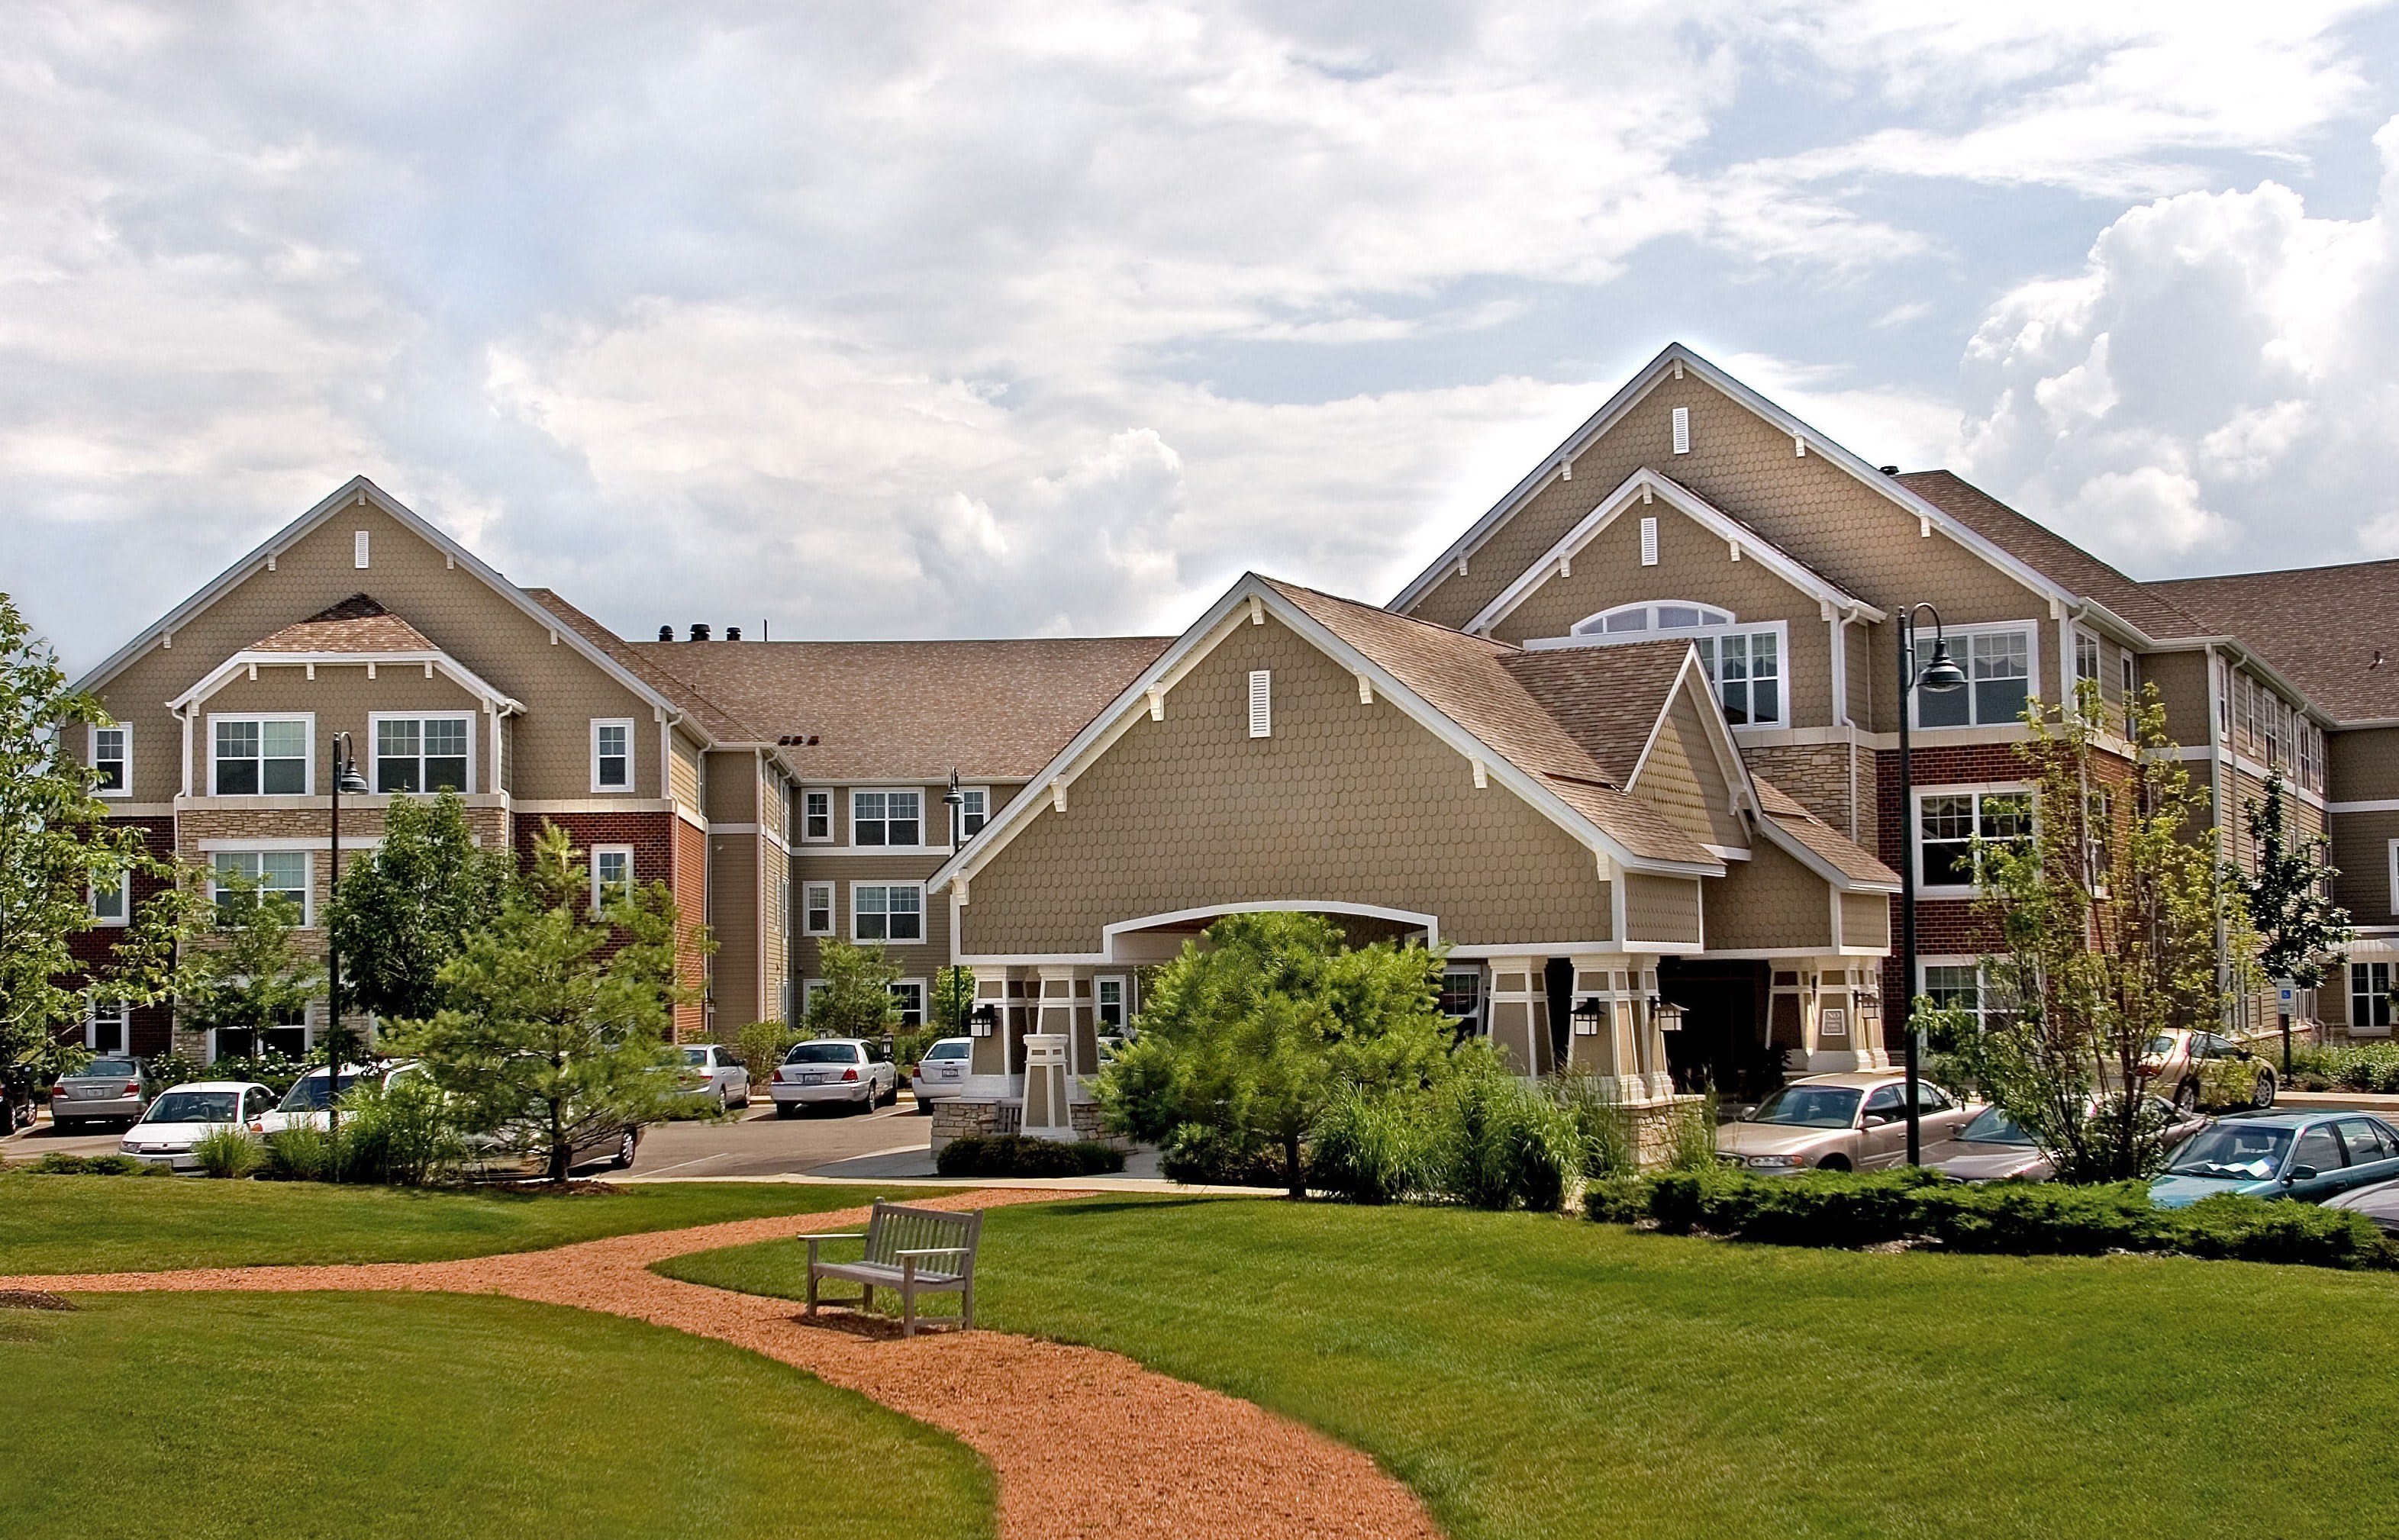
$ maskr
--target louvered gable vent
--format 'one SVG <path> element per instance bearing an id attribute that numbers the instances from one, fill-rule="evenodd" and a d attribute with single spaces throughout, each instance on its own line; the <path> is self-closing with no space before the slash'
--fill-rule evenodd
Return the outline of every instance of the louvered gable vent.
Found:
<path id="1" fill-rule="evenodd" d="M 1248 736 L 1253 738 L 1271 737 L 1271 672 L 1266 669 L 1250 671 L 1248 678 Z"/>

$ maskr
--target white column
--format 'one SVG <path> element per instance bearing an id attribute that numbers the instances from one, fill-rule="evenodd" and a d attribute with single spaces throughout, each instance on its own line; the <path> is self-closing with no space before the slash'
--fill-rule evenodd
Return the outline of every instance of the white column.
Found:
<path id="1" fill-rule="evenodd" d="M 1639 971 L 1637 1022 L 1640 1035 L 1640 1060 L 1649 1098 L 1654 1101 L 1665 1101 L 1675 1094 L 1661 1030 L 1650 1006 L 1659 998 L 1655 958 L 1647 958 Z"/>
<path id="2" fill-rule="evenodd" d="M 1493 958 L 1488 1020 L 1491 1040 L 1501 1060 L 1517 1074 L 1532 1074 L 1537 1065 L 1535 1037 L 1539 1025 L 1537 1003 L 1544 993 L 1540 959 L 1525 956 Z"/>

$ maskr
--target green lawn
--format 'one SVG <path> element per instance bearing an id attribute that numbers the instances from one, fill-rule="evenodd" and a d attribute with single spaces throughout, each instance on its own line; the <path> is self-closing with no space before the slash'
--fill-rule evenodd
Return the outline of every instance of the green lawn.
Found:
<path id="1" fill-rule="evenodd" d="M 628 1186 L 615 1193 L 543 1196 L 481 1191 L 447 1192 L 157 1177 L 72 1177 L 19 1172 L 0 1176 L 0 1274 L 157 1270 L 197 1266 L 439 1260 L 546 1248 L 615 1235 L 766 1216 L 822 1211 L 907 1195 L 894 1188 L 769 1183 L 665 1183 Z"/>
<path id="2" fill-rule="evenodd" d="M 60 1539 L 130 1535 L 304 1537 L 790 1535 L 820 1540 L 991 1535 L 996 1491 L 987 1466 L 956 1440 L 806 1374 L 727 1345 L 608 1317 L 496 1298 L 348 1294 L 83 1296 L 74 1314 L 0 1309 L 0 1380 L 12 1387 L 12 1409 L 0 1439 L 0 1507 L 9 1533 Z"/>
<path id="3" fill-rule="evenodd" d="M 1418 1490 L 1455 1536 L 1963 1535 L 2246 1533 L 2353 1537 L 2385 1521 L 2399 1409 L 2399 1281 L 2389 1277 L 2180 1259 L 2010 1259 L 1782 1250 L 1653 1236 L 1554 1217 L 1254 1201 L 1110 1199 L 995 1210 L 987 1217 L 977 1304 L 984 1325 L 1095 1344 L 1298 1417 L 1370 1453 Z M 674 1259 L 660 1270 L 699 1281 L 780 1293 L 796 1278 L 796 1246 L 779 1242 Z"/>

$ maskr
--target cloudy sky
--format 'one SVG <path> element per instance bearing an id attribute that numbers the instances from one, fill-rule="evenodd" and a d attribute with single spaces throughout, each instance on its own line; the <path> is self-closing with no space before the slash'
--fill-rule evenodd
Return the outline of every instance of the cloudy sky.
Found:
<path id="1" fill-rule="evenodd" d="M 2399 19 L 2378 6 L 1892 0 L 1593 5 L 1432 0 L 654 6 L 201 7 L 13 1 L 0 7 L 0 577 L 76 667 L 89 663 L 351 474 L 364 472 L 522 582 L 550 584 L 634 636 L 665 622 L 770 623 L 777 638 L 1174 629 L 1245 566 L 1384 599 L 1664 342 L 1690 342 L 1872 460 L 1951 466 L 2145 576 L 2399 555 Z"/>

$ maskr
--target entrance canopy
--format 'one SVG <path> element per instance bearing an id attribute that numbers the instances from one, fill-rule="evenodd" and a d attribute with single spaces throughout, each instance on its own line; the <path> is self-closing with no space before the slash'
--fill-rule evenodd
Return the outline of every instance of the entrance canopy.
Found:
<path id="1" fill-rule="evenodd" d="M 1351 946 L 1364 946 L 1378 941 L 1416 941 L 1429 947 L 1439 942 L 1439 921 L 1431 914 L 1378 906 L 1323 900 L 1265 900 L 1204 906 L 1120 922 L 1103 927 L 1106 955 L 1110 962 L 1133 964 L 1162 963 L 1178 955 L 1185 941 L 1198 938 L 1208 926 L 1227 914 L 1252 912 L 1296 912 L 1321 915 L 1338 926 Z"/>

